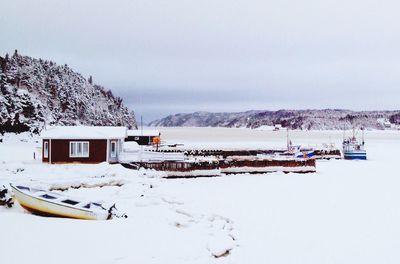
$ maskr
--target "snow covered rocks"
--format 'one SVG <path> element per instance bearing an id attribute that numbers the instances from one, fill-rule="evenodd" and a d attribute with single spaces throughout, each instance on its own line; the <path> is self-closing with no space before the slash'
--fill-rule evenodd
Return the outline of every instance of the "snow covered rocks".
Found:
<path id="1" fill-rule="evenodd" d="M 4 186 L 0 186 L 0 206 L 4 206 L 10 208 L 13 206 L 14 202 L 12 195 L 10 190 L 8 189 L 3 185 Z"/>

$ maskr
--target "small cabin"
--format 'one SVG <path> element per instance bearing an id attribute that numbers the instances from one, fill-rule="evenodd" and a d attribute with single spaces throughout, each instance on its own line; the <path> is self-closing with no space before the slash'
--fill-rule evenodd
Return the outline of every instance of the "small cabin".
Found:
<path id="1" fill-rule="evenodd" d="M 127 132 L 127 136 L 125 140 L 126 142 L 130 142 L 132 141 L 136 142 L 140 145 L 151 145 L 155 137 L 160 137 L 161 135 L 161 133 L 159 131 L 155 130 L 144 130 L 138 129 L 140 130 L 128 130 Z"/>
<path id="2" fill-rule="evenodd" d="M 123 144 L 127 131 L 126 127 L 83 126 L 60 126 L 56 127 L 52 127 L 42 132 L 41 136 L 42 140 L 42 161 L 49 163 L 100 163 L 102 162 L 117 163 L 121 152 L 123 148 Z"/>

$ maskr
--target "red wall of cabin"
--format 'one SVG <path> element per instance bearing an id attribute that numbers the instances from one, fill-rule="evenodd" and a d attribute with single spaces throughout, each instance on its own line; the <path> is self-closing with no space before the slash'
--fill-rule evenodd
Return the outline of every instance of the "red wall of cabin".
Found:
<path id="1" fill-rule="evenodd" d="M 75 140 L 72 139 L 70 140 L 52 139 L 49 145 L 49 150 L 51 157 L 51 163 L 64 163 L 64 162 L 68 163 L 72 162 L 85 163 L 98 163 L 106 161 L 107 147 L 107 140 L 101 139 L 103 140 L 87 140 L 83 139 Z M 89 141 L 89 157 L 85 158 L 73 158 L 69 157 L 69 143 L 72 141 Z"/>

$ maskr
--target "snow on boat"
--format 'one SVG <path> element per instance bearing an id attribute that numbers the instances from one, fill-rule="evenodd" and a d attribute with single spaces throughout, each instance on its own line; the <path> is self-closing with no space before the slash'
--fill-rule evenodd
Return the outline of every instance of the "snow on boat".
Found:
<path id="1" fill-rule="evenodd" d="M 20 185 L 15 186 L 10 183 L 16 199 L 22 207 L 36 215 L 60 217 L 89 220 L 106 220 L 111 218 L 111 208 L 108 210 L 102 206 L 102 204 L 94 202 L 80 201 L 79 199 L 75 199 L 56 193 Z"/>
<path id="2" fill-rule="evenodd" d="M 322 144 L 313 146 L 315 156 L 313 156 L 317 159 L 324 159 L 328 160 L 333 159 L 342 159 L 342 153 L 340 149 L 336 147 L 334 143 L 324 143 Z"/>
<path id="3" fill-rule="evenodd" d="M 287 150 L 279 155 L 284 156 L 286 156 L 300 159 L 304 158 L 305 159 L 315 158 L 313 157 L 315 156 L 314 149 L 310 148 L 302 148 L 301 145 L 293 145 L 291 139 L 290 141 L 289 133 L 289 129 L 287 129 Z"/>
<path id="4" fill-rule="evenodd" d="M 367 158 L 367 154 L 365 148 L 364 136 L 362 137 L 362 141 L 357 140 L 354 129 L 353 130 L 353 136 L 347 139 L 343 139 L 343 151 L 344 159 L 351 160 L 366 160 Z"/>

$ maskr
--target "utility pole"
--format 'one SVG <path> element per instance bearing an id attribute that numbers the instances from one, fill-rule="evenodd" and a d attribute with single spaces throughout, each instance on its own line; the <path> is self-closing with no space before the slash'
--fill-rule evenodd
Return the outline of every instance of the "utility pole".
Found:
<path id="1" fill-rule="evenodd" d="M 141 134 L 143 137 L 143 117 L 141 114 Z"/>
<path id="2" fill-rule="evenodd" d="M 289 129 L 287 126 L 287 149 L 288 151 L 290 147 L 289 136 Z"/>

